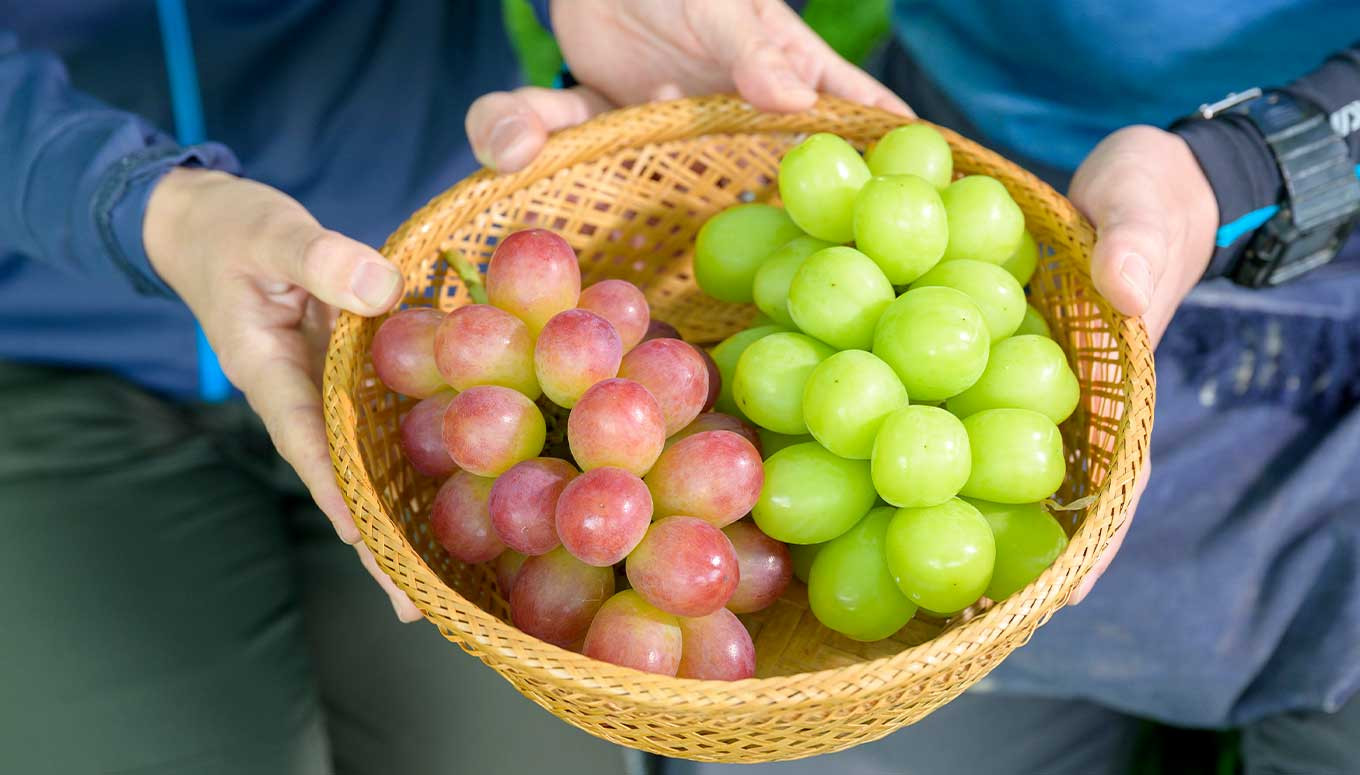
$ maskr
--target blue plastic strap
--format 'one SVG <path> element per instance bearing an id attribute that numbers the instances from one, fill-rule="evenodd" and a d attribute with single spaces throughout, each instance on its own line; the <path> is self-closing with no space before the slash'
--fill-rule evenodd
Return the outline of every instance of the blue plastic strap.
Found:
<path id="1" fill-rule="evenodd" d="M 1278 205 L 1270 205 L 1245 214 L 1231 222 L 1222 226 L 1217 230 L 1215 243 L 1218 248 L 1227 248 L 1244 235 L 1260 227 L 1273 217 L 1280 209 Z M 1360 178 L 1360 165 L 1356 165 L 1355 174 Z"/>
<path id="2" fill-rule="evenodd" d="M 167 68 L 173 114 L 178 142 L 186 147 L 206 141 L 206 135 L 202 105 L 186 8 L 183 0 L 157 0 L 157 7 Z M 224 373 L 201 327 L 195 322 L 199 393 L 202 400 L 219 403 L 231 397 L 234 389 Z"/>

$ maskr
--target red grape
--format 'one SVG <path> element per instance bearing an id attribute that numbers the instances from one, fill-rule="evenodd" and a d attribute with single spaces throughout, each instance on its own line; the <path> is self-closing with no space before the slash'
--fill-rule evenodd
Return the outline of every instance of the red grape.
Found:
<path id="1" fill-rule="evenodd" d="M 517 232 L 502 239 L 497 246 L 489 263 L 485 279 L 485 288 L 490 303 L 518 317 L 526 323 L 532 334 L 536 334 L 553 315 L 576 306 L 580 293 L 580 269 L 575 253 L 562 237 L 546 229 L 530 229 Z"/>
<path id="2" fill-rule="evenodd" d="M 616 594 L 604 603 L 590 625 L 582 650 L 585 656 L 642 671 L 675 676 L 682 657 L 682 635 L 676 617 L 655 608 L 633 590 L 625 590 Z"/>
<path id="3" fill-rule="evenodd" d="M 512 549 L 527 555 L 541 555 L 560 545 L 555 524 L 555 511 L 558 498 L 568 482 L 578 473 L 568 461 L 552 458 L 536 458 L 517 463 L 498 477 L 491 491 L 489 502 L 490 517 L 494 529 L 503 542 Z"/>
<path id="4" fill-rule="evenodd" d="M 651 392 L 661 407 L 665 420 L 666 435 L 673 434 L 688 425 L 703 409 L 708 396 L 708 376 L 707 367 L 698 349 L 678 339 L 657 339 L 640 344 L 623 357 L 617 373 L 620 377 L 638 382 Z"/>
<path id="5" fill-rule="evenodd" d="M 760 434 L 757 429 L 735 416 L 718 412 L 705 412 L 696 417 L 694 421 L 667 439 L 666 449 L 682 439 L 702 432 L 716 430 L 724 430 L 736 433 L 747 439 L 759 452 L 761 448 Z"/>
<path id="6" fill-rule="evenodd" d="M 529 635 L 565 648 L 572 647 L 585 635 L 597 613 L 614 592 L 614 576 L 611 568 L 590 566 L 581 562 L 560 547 L 546 554 L 529 558 L 523 563 L 510 594 L 511 620 L 514 625 Z"/>
<path id="7" fill-rule="evenodd" d="M 733 432 L 720 430 L 702 432 L 681 440 L 664 451 L 645 478 L 653 496 L 656 514 L 660 517 L 681 514 L 698 517 L 718 527 L 725 526 L 748 514 L 759 498 L 764 481 L 764 471 L 759 451 L 745 438 Z"/>
<path id="8" fill-rule="evenodd" d="M 646 486 L 636 475 L 619 468 L 605 467 L 584 472 L 567 484 L 557 502 L 555 521 L 558 534 L 565 548 L 573 555 L 587 564 L 598 566 L 610 566 L 624 559 L 638 544 L 646 533 L 652 516 L 652 500 Z"/>
<path id="9" fill-rule="evenodd" d="M 678 339 L 682 339 L 680 332 L 671 324 L 653 318 L 649 323 L 647 331 L 642 341 L 649 341 L 660 338 Z"/>
<path id="10" fill-rule="evenodd" d="M 462 468 L 482 476 L 496 476 L 518 462 L 537 456 L 542 450 L 546 437 L 546 423 L 538 407 L 529 399 L 519 392 L 501 386 L 476 386 L 456 395 L 444 412 L 442 435 L 444 443 L 455 463 Z"/>
<path id="11" fill-rule="evenodd" d="M 421 400 L 402 416 L 399 425 L 400 445 L 404 455 L 415 470 L 425 476 L 443 478 L 452 474 L 457 468 L 444 445 L 442 437 L 443 413 L 454 396 L 453 391 L 445 391 Z"/>
<path id="12" fill-rule="evenodd" d="M 524 555 L 511 549 L 506 549 L 496 559 L 494 565 L 498 586 L 502 594 L 508 601 L 515 582 L 523 565 L 528 558 Z"/>
<path id="13" fill-rule="evenodd" d="M 475 564 L 493 559 L 506 548 L 492 528 L 487 506 L 487 501 L 494 480 L 459 470 L 445 482 L 436 493 L 430 512 L 430 521 L 435 539 L 454 557 L 466 563 Z"/>
<path id="14" fill-rule="evenodd" d="M 751 520 L 740 520 L 722 530 L 732 544 L 737 557 L 740 574 L 738 586 L 725 607 L 735 613 L 749 613 L 765 609 L 776 601 L 784 592 L 793 577 L 792 559 L 786 545 L 765 535 Z"/>
<path id="15" fill-rule="evenodd" d="M 403 310 L 393 314 L 382 323 L 375 334 L 371 348 L 371 358 L 378 378 L 392 391 L 417 398 L 426 398 L 447 387 L 436 366 L 434 354 L 434 341 L 437 329 L 444 316 L 437 310 L 422 307 Z"/>
<path id="16" fill-rule="evenodd" d="M 655 522 L 627 559 L 626 572 L 631 586 L 649 602 L 665 611 L 681 616 L 704 616 L 726 605 L 739 583 L 739 565 L 732 544 L 720 530 L 701 519 L 685 516 L 672 516 Z"/>
<path id="17" fill-rule="evenodd" d="M 711 614 L 698 618 L 682 617 L 678 619 L 683 643 L 681 660 L 677 673 L 677 677 L 709 680 L 738 680 L 754 677 L 756 665 L 754 644 L 748 631 L 732 611 L 724 608 Z"/>
<path id="18" fill-rule="evenodd" d="M 649 306 L 643 293 L 638 287 L 624 280 L 611 279 L 595 283 L 581 291 L 578 307 L 596 313 L 611 323 L 621 338 L 623 350 L 627 352 L 639 343 L 648 330 L 650 319 Z"/>
<path id="19" fill-rule="evenodd" d="M 568 416 L 567 437 L 573 458 L 584 471 L 607 466 L 622 468 L 640 476 L 648 471 L 656 461 L 664 445 L 666 433 L 662 411 L 656 400 L 644 386 L 630 380 L 615 378 L 599 382 L 587 390 Z"/>
<path id="20" fill-rule="evenodd" d="M 534 354 L 535 373 L 544 394 L 556 404 L 570 409 L 586 390 L 597 382 L 617 376 L 623 351 L 619 335 L 608 321 L 596 314 L 585 310 L 573 309 L 558 314 L 547 322 L 537 339 Z"/>
<path id="21" fill-rule="evenodd" d="M 499 385 L 516 390 L 534 399 L 541 393 L 534 371 L 533 354 L 534 340 L 523 322 L 509 313 L 486 304 L 475 304 L 457 308 L 447 315 L 437 329 L 434 344 L 435 359 L 439 372 L 448 384 L 461 391 L 477 385 Z"/>
<path id="22" fill-rule="evenodd" d="M 699 348 L 699 353 L 704 359 L 708 375 L 708 391 L 702 411 L 707 412 L 713 408 L 720 394 L 722 381 L 721 372 L 716 362 L 706 349 Z"/>

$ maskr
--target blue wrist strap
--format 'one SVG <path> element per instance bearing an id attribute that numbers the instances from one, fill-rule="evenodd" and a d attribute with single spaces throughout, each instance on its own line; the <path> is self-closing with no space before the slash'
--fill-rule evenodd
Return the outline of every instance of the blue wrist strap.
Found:
<path id="1" fill-rule="evenodd" d="M 157 7 L 167 68 L 173 114 L 178 142 L 185 147 L 206 141 L 202 104 L 186 9 L 183 0 L 157 0 Z M 235 391 L 223 371 L 200 325 L 195 322 L 198 381 L 200 398 L 210 402 L 221 402 L 231 397 Z"/>

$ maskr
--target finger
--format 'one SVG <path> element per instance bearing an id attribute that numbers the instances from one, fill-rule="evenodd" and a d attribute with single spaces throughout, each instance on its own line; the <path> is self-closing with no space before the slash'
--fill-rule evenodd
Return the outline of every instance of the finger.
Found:
<path id="1" fill-rule="evenodd" d="M 792 15 L 798 24 L 803 24 L 784 3 L 730 3 L 708 3 L 700 7 L 701 11 L 688 14 L 687 20 L 694 35 L 722 69 L 729 73 L 734 85 L 743 98 L 762 111 L 789 112 L 808 109 L 816 102 L 817 95 L 812 83 L 802 76 L 770 34 L 788 21 L 782 15 Z"/>
<path id="2" fill-rule="evenodd" d="M 512 172 L 523 168 L 539 153 L 551 132 L 581 123 L 593 116 L 614 107 L 602 95 L 585 86 L 577 86 L 569 89 L 550 89 L 526 87 L 510 92 L 493 92 L 478 98 L 469 109 L 466 118 L 466 132 L 476 158 L 485 166 L 499 172 Z"/>
<path id="3" fill-rule="evenodd" d="M 378 565 L 374 556 L 367 546 L 359 543 L 355 548 L 362 564 L 387 595 L 397 617 L 402 623 L 411 623 L 419 620 L 424 617 L 420 611 L 403 591 L 398 588 L 392 580 Z"/>
<path id="4" fill-rule="evenodd" d="M 349 544 L 357 544 L 361 536 L 336 483 L 324 427 L 320 394 L 310 377 L 301 357 L 284 347 L 267 343 L 259 344 L 247 342 L 243 348 L 243 358 L 252 364 L 248 372 L 234 379 L 242 388 L 253 410 L 261 417 L 276 449 L 297 473 L 319 507 L 331 522 L 342 541 Z"/>
<path id="5" fill-rule="evenodd" d="M 1126 518 L 1083 581 L 1069 597 L 1068 605 L 1077 605 L 1086 598 L 1117 555 L 1130 528 L 1142 495 L 1148 483 L 1150 472 L 1150 465 L 1146 460 L 1135 482 L 1132 496 L 1126 512 Z"/>
<path id="6" fill-rule="evenodd" d="M 366 316 L 373 316 L 388 311 L 401 297 L 403 286 L 402 275 L 393 264 L 371 247 L 334 231 L 324 229 L 314 223 L 310 225 L 300 223 L 295 225 L 285 238 L 272 242 L 263 260 L 288 280 L 301 286 L 324 303 Z"/>

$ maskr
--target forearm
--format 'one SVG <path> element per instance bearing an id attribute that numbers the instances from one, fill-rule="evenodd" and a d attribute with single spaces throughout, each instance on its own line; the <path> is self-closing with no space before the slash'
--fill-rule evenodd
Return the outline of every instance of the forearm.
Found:
<path id="1" fill-rule="evenodd" d="M 1205 276 L 1209 278 L 1223 275 L 1240 257 L 1255 230 L 1268 216 L 1270 207 L 1281 202 L 1283 184 L 1275 158 L 1258 129 L 1245 116 L 1227 115 L 1211 121 L 1190 122 L 1174 129 L 1189 144 L 1214 191 L 1219 210 L 1219 227 L 1215 252 Z M 1318 69 L 1284 88 L 1297 98 L 1310 102 L 1329 115 L 1333 128 L 1346 141 L 1352 161 L 1360 164 L 1360 45 L 1334 55 Z"/>
<path id="2" fill-rule="evenodd" d="M 228 150 L 213 143 L 184 149 L 144 119 L 112 108 L 72 88 L 62 64 L 49 54 L 21 50 L 14 35 L 0 30 L 0 246 L 83 275 L 103 276 L 146 293 L 169 293 L 150 265 L 142 241 L 142 222 L 151 190 L 166 171 L 182 164 L 235 171 L 238 163 Z"/>

